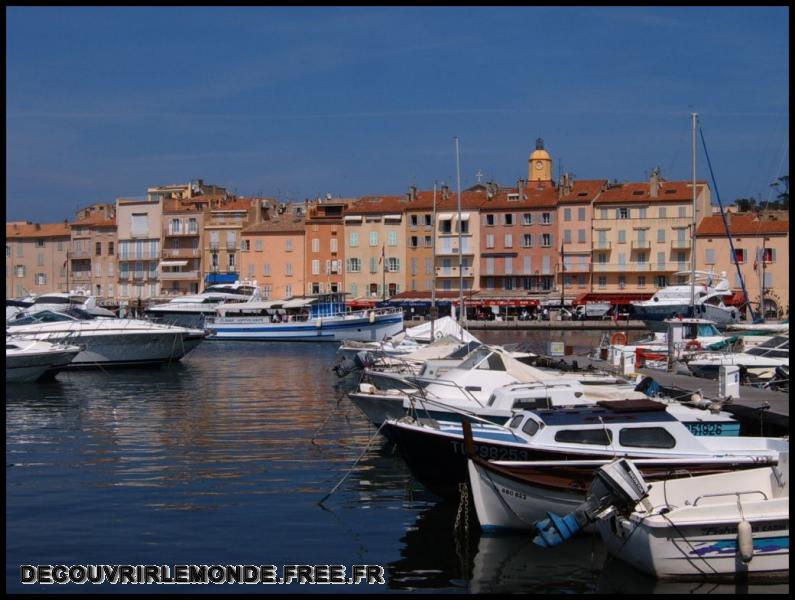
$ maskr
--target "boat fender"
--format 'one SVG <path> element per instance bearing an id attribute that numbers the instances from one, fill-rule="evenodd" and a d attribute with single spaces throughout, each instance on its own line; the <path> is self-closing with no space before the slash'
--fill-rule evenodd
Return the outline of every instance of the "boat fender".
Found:
<path id="1" fill-rule="evenodd" d="M 375 312 L 373 311 L 371 311 L 369 317 L 369 321 L 370 323 L 374 323 L 375 321 Z"/>
<path id="2" fill-rule="evenodd" d="M 737 545 L 741 560 L 745 563 L 747 563 L 751 561 L 753 557 L 753 548 L 752 529 L 751 524 L 746 520 L 744 519 L 738 524 Z"/>
<path id="3" fill-rule="evenodd" d="M 437 331 L 434 336 L 437 340 L 442 338 L 443 337 L 443 333 L 441 331 Z"/>
<path id="4" fill-rule="evenodd" d="M 612 335 L 610 339 L 611 345 L 627 345 L 627 337 L 625 333 L 621 332 L 617 332 Z"/>

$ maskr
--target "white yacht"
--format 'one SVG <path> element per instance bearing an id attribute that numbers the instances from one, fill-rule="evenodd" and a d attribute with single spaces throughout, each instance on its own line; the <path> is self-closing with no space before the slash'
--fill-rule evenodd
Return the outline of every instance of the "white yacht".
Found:
<path id="1" fill-rule="evenodd" d="M 83 348 L 79 346 L 52 343 L 40 340 L 6 335 L 6 383 L 30 382 L 35 381 L 46 376 L 53 375 L 68 365 Z"/>
<path id="2" fill-rule="evenodd" d="M 28 316 L 7 327 L 7 334 L 56 343 L 79 345 L 85 348 L 68 364 L 68 368 L 89 367 L 128 366 L 174 362 L 184 357 L 204 339 L 205 331 L 155 323 L 143 320 L 98 318 L 79 309 L 70 308 L 59 312 L 45 310 Z"/>
<path id="3" fill-rule="evenodd" d="M 706 319 L 716 323 L 719 328 L 725 328 L 728 324 L 737 322 L 740 316 L 737 307 L 727 306 L 723 300 L 733 295 L 725 271 L 718 275 L 711 272 L 699 271 L 692 272 L 684 271 L 675 274 L 676 276 L 687 275 L 695 279 L 695 287 L 692 279 L 688 283 L 668 286 L 657 291 L 649 300 L 631 302 L 632 316 L 637 319 L 642 320 L 651 331 L 665 331 L 665 319 L 687 316 Z M 695 305 L 696 314 L 691 314 L 691 304 Z M 691 299 L 694 290 L 696 299 Z"/>
<path id="4" fill-rule="evenodd" d="M 97 305 L 96 297 L 86 292 L 79 290 L 73 290 L 69 292 L 55 292 L 39 295 L 31 298 L 29 306 L 22 307 L 9 317 L 7 311 L 7 321 L 13 322 L 38 312 L 47 310 L 58 311 L 69 307 L 80 309 L 94 316 L 115 318 L 115 314 L 111 311 Z"/>
<path id="5" fill-rule="evenodd" d="M 216 309 L 224 303 L 232 302 L 237 303 L 246 301 L 258 296 L 259 290 L 256 280 L 239 280 L 232 283 L 221 283 L 210 285 L 198 294 L 176 297 L 164 303 L 150 306 L 144 311 L 149 318 L 156 322 L 181 326 L 191 328 L 204 328 L 205 317 L 213 317 L 216 313 Z"/>

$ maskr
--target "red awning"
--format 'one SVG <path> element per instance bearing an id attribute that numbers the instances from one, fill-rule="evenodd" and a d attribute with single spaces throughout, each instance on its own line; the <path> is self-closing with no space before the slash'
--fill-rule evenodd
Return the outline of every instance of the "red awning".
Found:
<path id="1" fill-rule="evenodd" d="M 376 300 L 350 300 L 345 303 L 351 308 L 356 309 L 367 308 L 371 308 L 375 307 L 378 301 Z"/>
<path id="2" fill-rule="evenodd" d="M 539 301 L 536 299 L 518 298 L 514 299 L 500 299 L 496 298 L 488 299 L 481 298 L 479 299 L 473 299 L 472 304 L 476 306 L 489 306 L 512 307 L 530 307 L 539 306 Z"/>

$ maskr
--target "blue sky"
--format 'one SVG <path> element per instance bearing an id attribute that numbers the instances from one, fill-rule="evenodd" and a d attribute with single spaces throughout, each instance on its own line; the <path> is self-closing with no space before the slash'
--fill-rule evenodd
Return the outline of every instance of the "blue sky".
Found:
<path id="1" fill-rule="evenodd" d="M 202 179 L 243 193 L 296 201 L 323 195 L 403 194 L 412 183 L 425 190 L 444 180 L 455 189 L 455 136 L 459 137 L 462 187 L 472 185 L 477 171 L 506 186 L 527 175 L 527 157 L 542 136 L 555 164 L 580 179 L 644 180 L 656 165 L 668 180 L 690 179 L 690 112 L 698 112 L 723 202 L 750 196 L 773 199 L 769 183 L 788 172 L 788 22 L 789 8 L 461 7 L 309 7 L 287 8 L 6 7 L 7 220 L 55 221 L 73 217 L 76 208 L 121 197 L 143 197 L 148 186 Z M 709 178 L 702 150 L 698 156 L 698 178 Z"/>

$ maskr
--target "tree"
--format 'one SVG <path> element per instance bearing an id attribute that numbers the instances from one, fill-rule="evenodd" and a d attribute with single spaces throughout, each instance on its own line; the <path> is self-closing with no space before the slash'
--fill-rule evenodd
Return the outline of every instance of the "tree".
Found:
<path id="1" fill-rule="evenodd" d="M 739 212 L 754 212 L 758 210 L 757 201 L 753 198 L 738 198 L 735 202 Z"/>
<path id="2" fill-rule="evenodd" d="M 789 180 L 788 175 L 780 177 L 774 182 L 770 186 L 777 191 L 777 200 L 776 204 L 780 206 L 781 209 L 788 210 L 788 190 Z"/>

